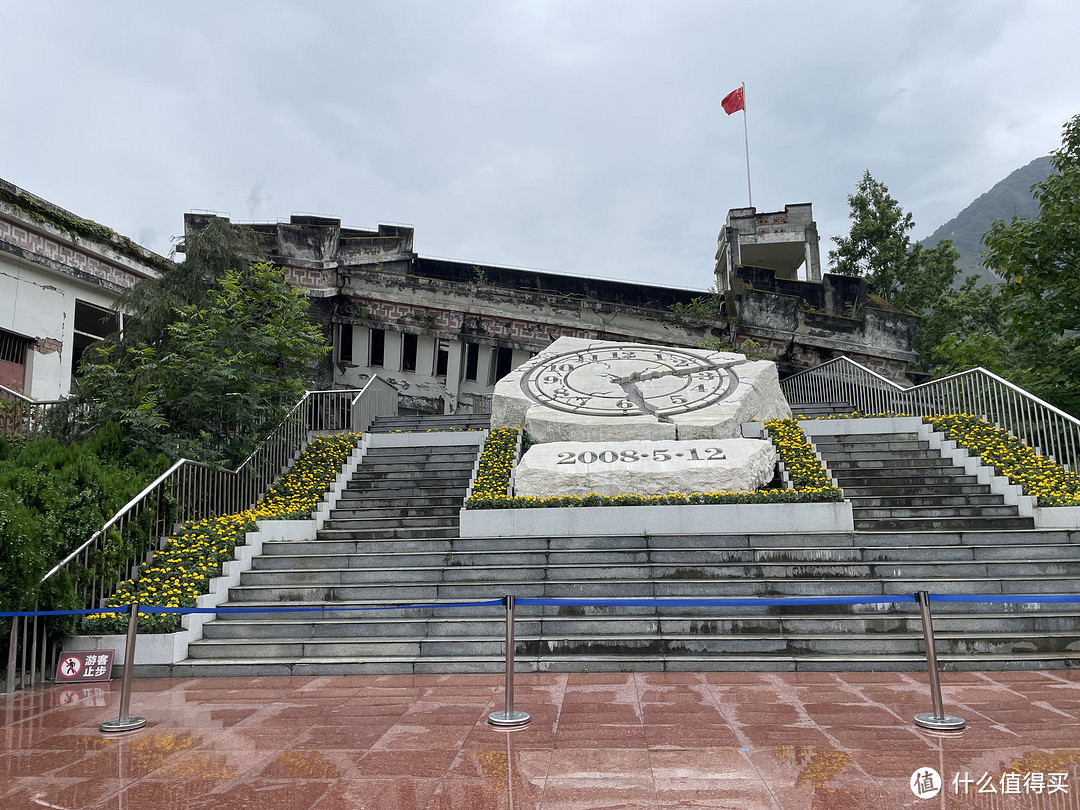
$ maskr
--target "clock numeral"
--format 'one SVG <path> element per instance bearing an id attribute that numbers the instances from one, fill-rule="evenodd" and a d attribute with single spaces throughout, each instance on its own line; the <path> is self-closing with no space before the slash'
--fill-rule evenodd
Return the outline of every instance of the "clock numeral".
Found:
<path id="1" fill-rule="evenodd" d="M 546 383 L 551 384 L 559 382 L 561 378 L 555 374 L 547 374 L 542 378 L 542 382 Z"/>
<path id="2" fill-rule="evenodd" d="M 684 397 L 673 395 L 669 397 L 673 405 L 679 405 L 686 404 L 687 400 Z"/>

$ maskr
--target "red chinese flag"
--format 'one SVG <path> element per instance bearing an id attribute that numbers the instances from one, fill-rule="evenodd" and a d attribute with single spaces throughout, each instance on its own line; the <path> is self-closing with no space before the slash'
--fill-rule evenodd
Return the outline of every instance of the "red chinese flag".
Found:
<path id="1" fill-rule="evenodd" d="M 744 99 L 744 89 L 740 87 L 723 98 L 722 102 L 722 106 L 725 112 L 729 115 L 741 110 L 745 110 Z"/>

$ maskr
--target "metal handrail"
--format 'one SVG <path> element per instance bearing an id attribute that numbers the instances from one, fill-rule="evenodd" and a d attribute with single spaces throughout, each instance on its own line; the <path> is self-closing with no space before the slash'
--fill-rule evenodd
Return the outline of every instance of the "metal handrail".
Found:
<path id="1" fill-rule="evenodd" d="M 67 401 L 63 399 L 51 400 L 36 400 L 20 392 L 0 384 L 0 401 L 6 401 L 14 404 L 14 410 L 11 414 L 0 415 L 0 432 L 6 435 L 27 434 L 36 434 L 41 428 L 44 416 L 53 408 L 64 405 Z"/>
<path id="2" fill-rule="evenodd" d="M 922 416 L 937 416 L 962 413 L 975 415 L 1008 431 L 1040 453 L 1055 460 L 1067 469 L 1074 470 L 1080 466 L 1080 420 L 1033 395 L 1005 379 L 981 367 L 953 374 L 912 387 L 906 388 L 846 357 L 842 356 L 814 368 L 792 375 L 781 382 L 781 387 L 789 403 L 800 405 L 823 404 L 843 404 L 860 413 L 896 412 Z"/>
<path id="3" fill-rule="evenodd" d="M 381 380 L 372 388 L 373 379 L 362 389 L 335 389 L 307 392 L 256 450 L 232 471 L 181 458 L 140 492 L 88 539 L 50 570 L 41 580 L 41 585 L 67 567 L 81 563 L 91 574 L 77 579 L 77 594 L 82 607 L 93 608 L 108 595 L 107 590 L 130 575 L 160 537 L 167 535 L 172 525 L 250 508 L 267 492 L 300 452 L 312 433 L 334 433 L 358 430 L 353 417 L 365 402 L 364 392 L 370 389 L 383 392 L 380 383 L 394 393 L 392 408 L 386 404 L 386 396 L 369 411 L 397 411 L 396 390 Z M 120 558 L 109 553 L 110 533 L 123 531 L 139 519 L 143 521 L 132 553 Z"/>

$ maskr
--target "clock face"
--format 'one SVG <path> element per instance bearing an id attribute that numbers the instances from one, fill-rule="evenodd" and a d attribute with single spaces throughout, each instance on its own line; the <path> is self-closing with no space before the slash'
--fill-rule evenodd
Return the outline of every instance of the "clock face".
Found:
<path id="1" fill-rule="evenodd" d="M 610 417 L 652 415 L 662 418 L 706 407 L 723 399 L 734 391 L 738 384 L 738 377 L 727 365 L 708 361 L 689 352 L 671 348 L 616 345 L 568 352 L 550 358 L 528 371 L 521 380 L 521 388 L 530 399 L 553 409 L 585 415 Z"/>

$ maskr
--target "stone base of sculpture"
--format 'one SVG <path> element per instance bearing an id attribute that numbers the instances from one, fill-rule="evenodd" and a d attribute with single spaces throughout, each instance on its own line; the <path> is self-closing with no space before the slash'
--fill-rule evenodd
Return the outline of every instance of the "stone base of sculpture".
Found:
<path id="1" fill-rule="evenodd" d="M 759 489 L 773 478 L 777 454 L 771 442 L 754 439 L 718 439 L 687 441 L 642 441 L 556 442 L 533 445 L 525 454 L 515 471 L 514 495 L 544 497 L 555 495 L 657 495 L 700 492 L 746 491 Z"/>

